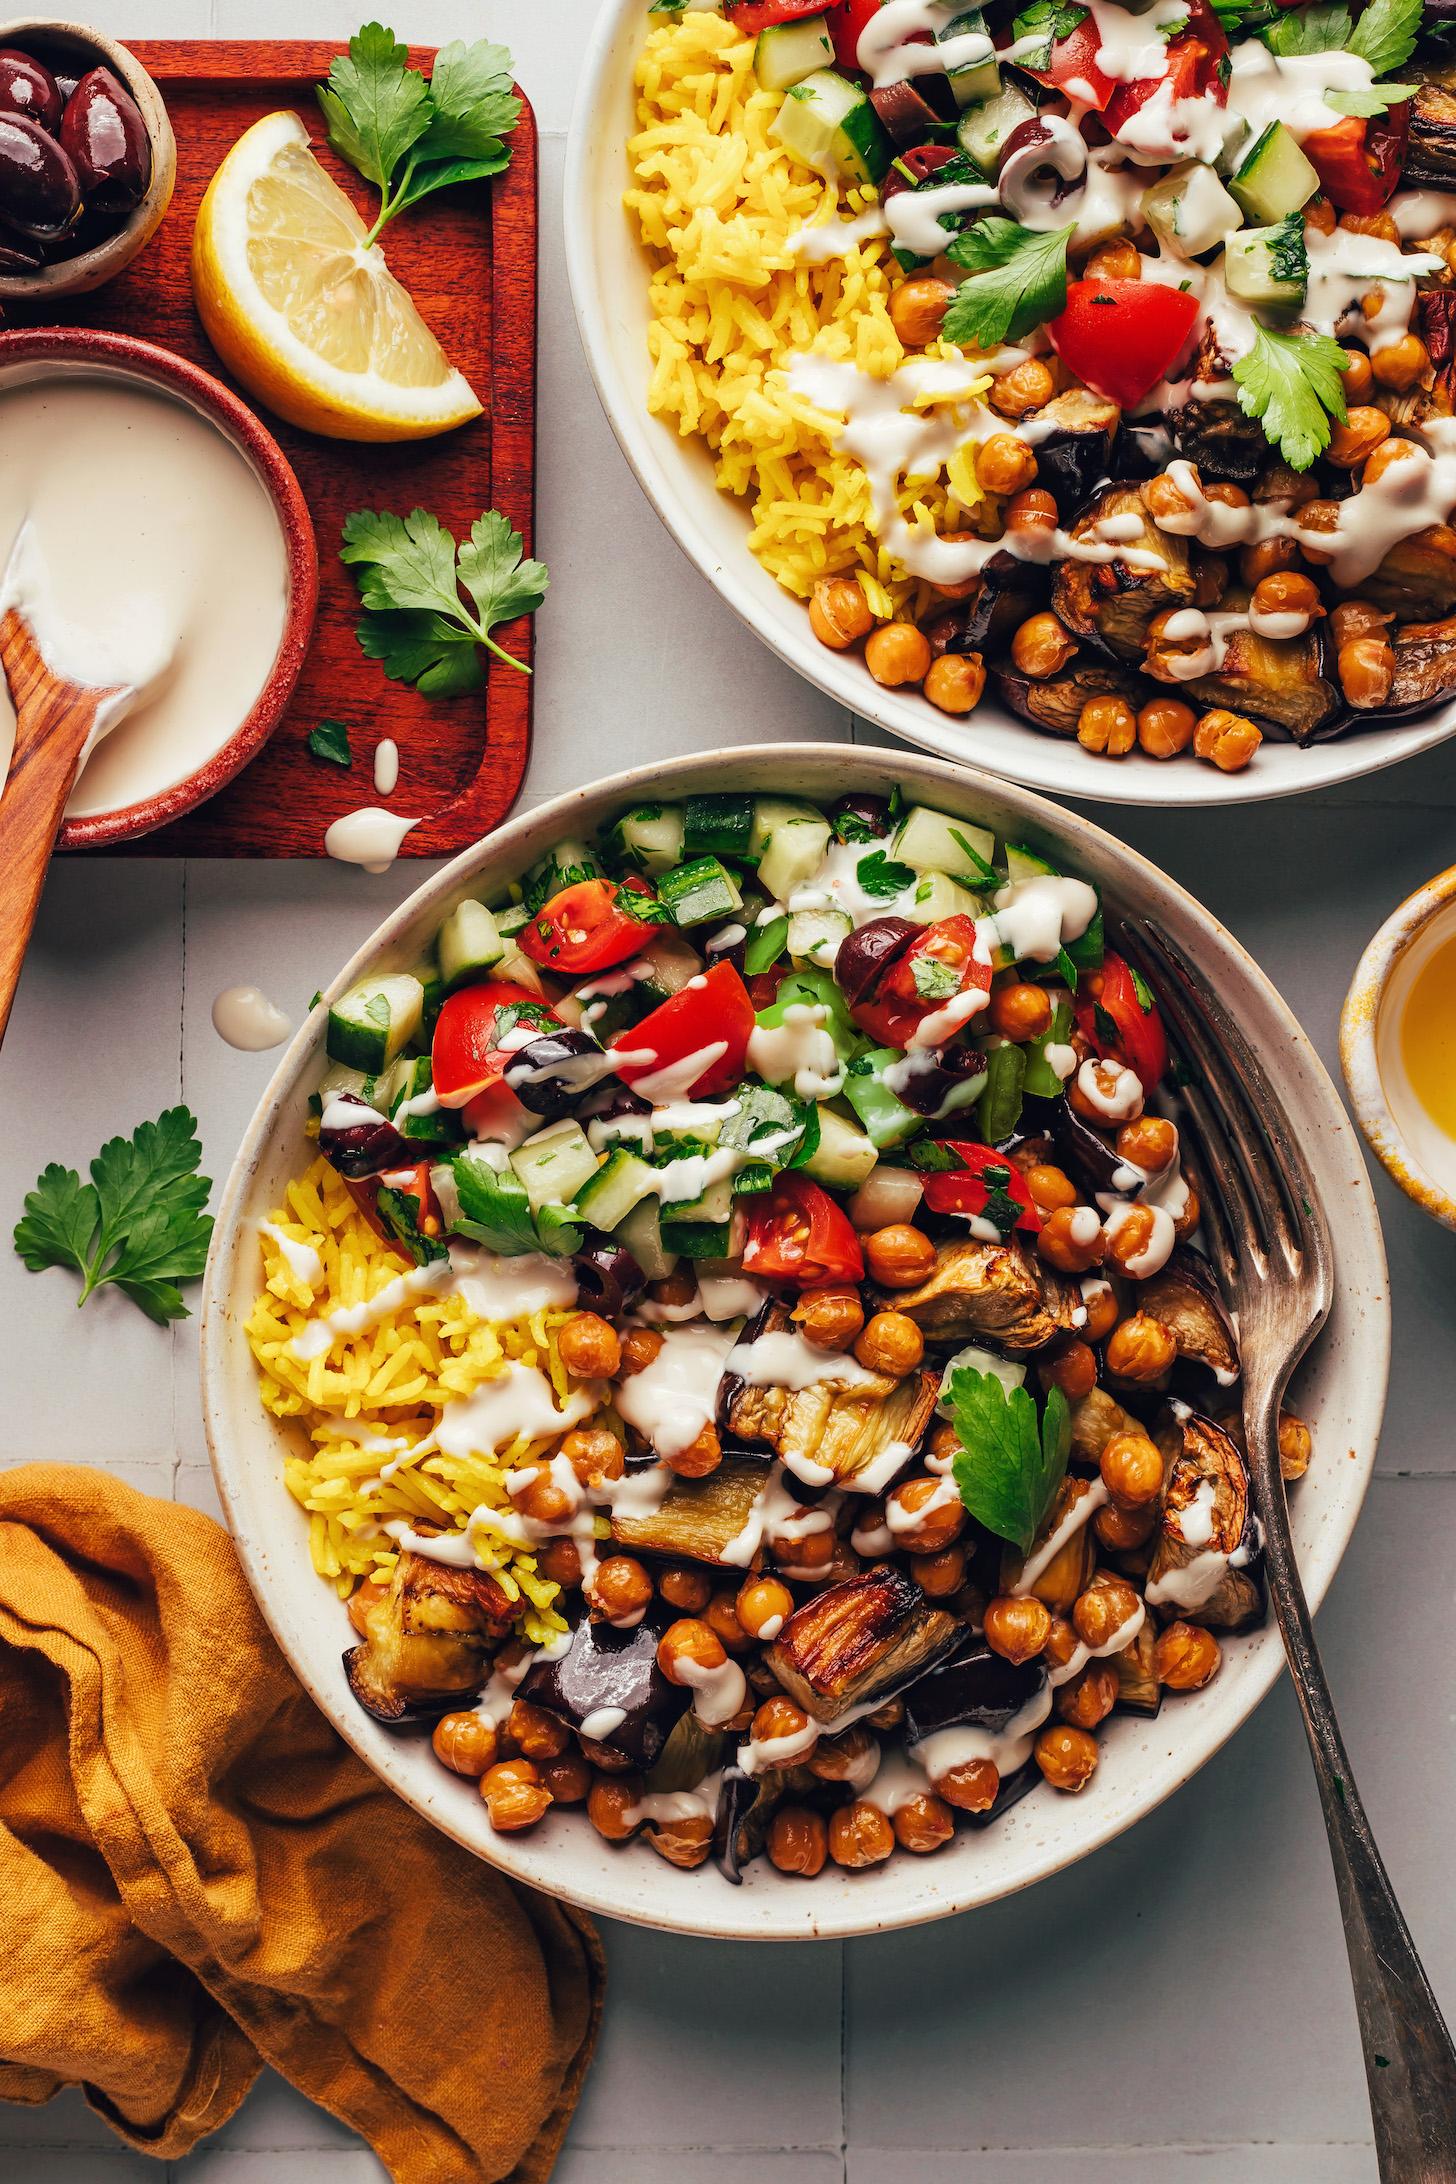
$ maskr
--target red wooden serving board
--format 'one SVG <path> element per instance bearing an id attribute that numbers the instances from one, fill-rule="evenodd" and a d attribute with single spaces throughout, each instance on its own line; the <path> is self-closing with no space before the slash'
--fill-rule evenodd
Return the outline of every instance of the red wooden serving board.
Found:
<path id="1" fill-rule="evenodd" d="M 358 806 L 382 800 L 401 812 L 429 814 L 404 840 L 402 855 L 427 858 L 458 852 L 502 820 L 519 792 L 529 750 L 532 678 L 491 660 L 483 694 L 427 701 L 364 658 L 354 635 L 359 603 L 353 578 L 337 559 L 343 519 L 354 508 L 429 508 L 461 538 L 482 510 L 498 507 L 533 546 L 536 334 L 537 140 L 534 117 L 525 97 L 509 166 L 495 181 L 445 191 L 391 223 L 383 239 L 389 262 L 485 406 L 482 418 L 436 439 L 385 447 L 316 438 L 257 409 L 297 471 L 315 524 L 320 562 L 319 612 L 311 652 L 288 712 L 261 754 L 226 788 L 192 813 L 128 847 L 143 855 L 318 856 L 327 824 Z M 10 311 L 8 323 L 75 323 L 135 334 L 176 350 L 234 386 L 208 343 L 191 302 L 189 259 L 195 214 L 211 174 L 244 129 L 267 112 L 290 107 L 303 116 L 318 155 L 371 219 L 369 190 L 329 148 L 314 93 L 339 48 L 326 42 L 141 41 L 130 48 L 161 87 L 179 144 L 176 196 L 159 233 L 127 272 L 99 291 L 38 312 Z M 347 723 L 356 762 L 347 773 L 310 756 L 304 739 L 324 717 Z M 374 795 L 371 754 L 384 736 L 400 746 L 400 786 L 388 800 Z M 530 662 L 532 626 L 527 619 L 495 633 L 508 650 Z M 415 48 L 411 60 L 428 72 L 434 51 Z"/>

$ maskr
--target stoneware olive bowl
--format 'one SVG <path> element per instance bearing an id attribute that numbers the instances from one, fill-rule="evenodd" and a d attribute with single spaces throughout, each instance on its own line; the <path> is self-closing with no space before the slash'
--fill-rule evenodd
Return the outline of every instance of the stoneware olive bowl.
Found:
<path id="1" fill-rule="evenodd" d="M 0 398 L 6 387 L 59 375 L 120 377 L 199 413 L 239 451 L 271 501 L 284 548 L 287 593 L 283 626 L 272 667 L 249 712 L 214 750 L 197 752 L 188 772 L 174 775 L 157 769 L 129 781 L 124 759 L 125 727 L 104 751 L 112 793 L 99 797 L 85 774 L 72 792 L 58 845 L 63 849 L 105 847 L 149 833 L 196 807 L 228 783 L 261 749 L 287 709 L 308 651 L 317 611 L 318 555 L 311 515 L 295 473 L 275 439 L 245 402 L 215 378 L 176 353 L 130 336 L 76 326 L 0 331 Z M 124 802 L 114 799 L 118 782 L 127 788 Z"/>
<path id="2" fill-rule="evenodd" d="M 968 1829 L 932 1858 L 901 1856 L 854 1875 L 830 1866 L 812 1883 L 782 1877 L 760 1858 L 735 1889 L 712 1866 L 679 1872 L 642 1844 L 614 1851 L 579 1813 L 553 1813 L 534 1834 L 495 1836 L 475 1787 L 446 1773 L 423 1736 L 398 1737 L 362 1713 L 347 1689 L 340 1656 L 356 1640 L 341 1603 L 310 1566 L 305 1519 L 283 1485 L 290 1430 L 264 1411 L 243 1326 L 262 1278 L 258 1226 L 313 1155 L 303 1127 L 322 1067 L 328 1003 L 361 976 L 413 965 L 462 896 L 499 888 L 563 835 L 592 835 L 609 815 L 644 798 L 722 791 L 801 794 L 827 804 L 855 788 L 885 796 L 897 782 L 909 796 L 1032 844 L 1103 889 L 1110 912 L 1153 914 L 1237 1014 L 1287 1103 L 1326 1204 L 1339 1210 L 1336 1310 L 1303 1371 L 1297 1402 L 1313 1427 L 1317 1456 L 1293 1503 L 1296 1541 L 1311 1602 L 1322 1599 L 1354 1527 L 1372 1467 L 1386 1388 L 1390 1325 L 1383 1243 L 1358 1138 L 1308 1038 L 1256 965 L 1207 912 L 1150 864 L 1092 824 L 1020 789 L 922 757 L 802 743 L 721 752 L 619 775 L 516 818 L 426 882 L 341 969 L 283 1057 L 245 1135 L 222 1196 L 202 1304 L 202 1374 L 206 1425 L 218 1488 L 244 1565 L 270 1626 L 301 1680 L 347 1741 L 412 1805 L 452 1836 L 513 1876 L 599 1913 L 692 1935 L 772 1939 L 842 1936 L 906 1926 L 993 1901 L 1055 1872 L 1116 1836 L 1188 1780 L 1250 1714 L 1284 1666 L 1276 1628 L 1227 1641 L 1221 1673 L 1203 1693 L 1169 1700 L 1155 1720 L 1119 1716 L 1103 1732 L 1100 1769 L 1080 1797 L 1060 1796 L 1040 1786 L 984 1833 Z"/>
<path id="3" fill-rule="evenodd" d="M 1340 1029 L 1341 1063 L 1357 1119 L 1369 1143 L 1399 1187 L 1432 1217 L 1456 1231 L 1456 1148 L 1427 1115 L 1412 1090 L 1400 1056 L 1400 1022 L 1412 988 L 1433 954 L 1456 934 L 1456 867 L 1449 868 L 1406 899 L 1377 931 L 1362 956 L 1343 1005 Z"/>
<path id="4" fill-rule="evenodd" d="M 153 79 L 123 44 L 82 23 L 27 16 L 0 21 L 0 47 L 18 46 L 53 68 L 63 65 L 78 74 L 98 65 L 108 67 L 132 95 L 146 127 L 151 150 L 151 176 L 146 191 L 123 225 L 93 248 L 26 274 L 0 274 L 0 302 L 46 304 L 95 290 L 124 270 L 150 241 L 168 211 L 175 187 L 177 159 L 174 133 L 163 98 Z"/>
<path id="5" fill-rule="evenodd" d="M 635 126 L 633 73 L 646 34 L 655 22 L 642 0 L 599 0 L 567 144 L 564 227 L 568 272 L 581 338 L 609 422 L 649 501 L 684 552 L 759 640 L 839 705 L 936 755 L 975 765 L 1062 798 L 1169 806 L 1239 803 L 1292 795 L 1370 773 L 1442 741 L 1456 729 L 1456 701 L 1418 719 L 1352 732 L 1302 750 L 1272 731 L 1247 769 L 1230 775 L 1190 756 L 1163 763 L 1135 750 L 1118 761 L 1081 749 L 1075 738 L 1042 733 L 1019 720 L 988 690 L 973 715 L 959 719 L 940 712 L 917 692 L 884 688 L 872 679 L 859 652 L 833 652 L 814 639 L 804 605 L 782 589 L 749 552 L 750 506 L 718 490 L 708 446 L 647 409 L 650 262 L 622 200 L 630 181 L 627 144 Z"/>

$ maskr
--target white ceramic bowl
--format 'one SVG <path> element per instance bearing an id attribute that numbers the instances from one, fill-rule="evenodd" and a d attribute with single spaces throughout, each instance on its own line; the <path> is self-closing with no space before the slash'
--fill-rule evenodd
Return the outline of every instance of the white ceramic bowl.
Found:
<path id="1" fill-rule="evenodd" d="M 1456 866 L 1427 883 L 1401 904 L 1378 930 L 1362 956 L 1343 1005 L 1340 1029 L 1341 1060 L 1356 1116 L 1369 1143 L 1395 1181 L 1422 1209 L 1451 1229 L 1456 1229 L 1456 1149 L 1426 1114 L 1411 1087 L 1400 1056 L 1401 1019 L 1415 983 L 1436 951 L 1456 936 Z"/>
<path id="2" fill-rule="evenodd" d="M 983 768 L 1061 797 L 1165 806 L 1238 803 L 1286 796 L 1362 776 L 1441 741 L 1456 729 L 1456 701 L 1409 725 L 1354 733 L 1302 751 L 1272 732 L 1247 770 L 1230 776 L 1190 757 L 1164 764 L 1136 752 L 1117 762 L 1085 752 L 1075 741 L 1032 730 L 989 694 L 966 721 L 941 714 L 921 696 L 885 689 L 874 681 L 857 654 L 835 654 L 814 639 L 805 609 L 762 569 L 747 548 L 748 509 L 715 487 L 707 445 L 647 413 L 649 261 L 621 200 L 629 181 L 626 145 L 634 124 L 633 69 L 649 23 L 646 0 L 601 0 L 567 146 L 564 216 L 568 272 L 583 344 L 607 418 L 647 497 L 680 546 L 756 635 L 809 681 L 853 712 L 937 755 Z"/>
<path id="3" fill-rule="evenodd" d="M 1075 1799 L 1037 1789 L 986 1832 L 967 1831 L 932 1859 L 900 1858 L 856 1876 L 828 1868 L 811 1886 L 779 1876 L 761 1859 L 736 1889 L 711 1869 L 680 1873 L 642 1846 L 615 1852 L 577 1815 L 558 1815 L 532 1836 L 492 1836 L 475 1790 L 444 1772 L 424 1738 L 400 1739 L 364 1715 L 347 1691 L 340 1654 L 354 1639 L 339 1601 L 311 1571 L 302 1516 L 282 1484 L 287 1430 L 263 1410 L 242 1326 L 260 1281 L 257 1226 L 311 1156 L 302 1134 L 307 1098 L 321 1073 L 327 1001 L 367 972 L 410 965 L 462 895 L 499 886 L 565 834 L 590 834 L 609 812 L 669 788 L 660 769 L 641 769 L 574 792 L 511 822 L 418 890 L 343 968 L 284 1056 L 245 1136 L 223 1195 L 203 1299 L 202 1349 L 205 1414 L 216 1479 L 243 1562 L 271 1627 L 302 1681 L 343 1735 L 407 1800 L 461 1842 L 520 1879 L 604 1914 L 689 1933 L 750 1939 L 837 1936 L 912 1924 L 999 1898 L 1054 1872 L 1115 1836 L 1185 1782 L 1249 1714 L 1281 1672 L 1283 1654 L 1275 1628 L 1228 1642 L 1221 1674 L 1203 1694 L 1169 1701 L 1155 1721 L 1119 1717 L 1103 1738 L 1103 1759 L 1091 1787 Z M 1335 1312 L 1304 1373 L 1298 1402 L 1314 1428 L 1317 1459 L 1295 1498 L 1295 1532 L 1310 1600 L 1321 1600 L 1352 1531 L 1373 1463 L 1388 1370 L 1389 1313 L 1383 1243 L 1357 1135 L 1303 1030 L 1252 961 L 1208 913 L 1144 860 L 1093 825 L 1026 792 L 922 757 L 790 743 L 688 758 L 673 767 L 673 796 L 711 789 L 798 792 L 829 803 L 852 786 L 884 794 L 898 781 L 910 796 L 994 827 L 1002 838 L 1027 839 L 1101 885 L 1114 912 L 1151 913 L 1212 979 L 1268 1063 L 1311 1161 L 1325 1204 L 1337 1210 L 1338 1278 Z"/>

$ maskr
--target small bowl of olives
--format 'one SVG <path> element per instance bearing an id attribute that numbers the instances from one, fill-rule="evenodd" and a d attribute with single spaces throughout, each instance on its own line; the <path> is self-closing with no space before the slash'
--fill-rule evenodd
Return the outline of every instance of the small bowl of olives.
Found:
<path id="1" fill-rule="evenodd" d="M 152 79 L 123 45 L 84 25 L 33 17 L 0 21 L 0 301 L 44 302 L 94 290 L 127 266 L 156 231 L 171 201 L 176 171 L 176 143 L 163 100 Z"/>

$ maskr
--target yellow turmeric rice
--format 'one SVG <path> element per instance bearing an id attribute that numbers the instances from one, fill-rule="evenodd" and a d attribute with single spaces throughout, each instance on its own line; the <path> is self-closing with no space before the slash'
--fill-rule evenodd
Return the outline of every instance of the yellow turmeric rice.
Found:
<path id="1" fill-rule="evenodd" d="M 650 30 L 637 69 L 639 128 L 628 144 L 634 184 L 625 199 L 652 258 L 649 409 L 715 450 L 718 487 L 752 503 L 751 550 L 783 587 L 804 599 L 822 575 L 856 572 L 876 615 L 923 611 L 935 595 L 907 574 L 873 536 L 869 482 L 856 460 L 836 451 L 824 414 L 788 388 L 783 368 L 792 353 L 811 350 L 887 379 L 905 359 L 888 310 L 894 264 L 887 240 L 868 238 L 826 265 L 797 264 L 789 242 L 800 227 L 860 212 L 876 200 L 873 189 L 844 189 L 797 164 L 769 133 L 782 100 L 759 88 L 753 70 L 754 41 L 717 15 L 695 11 Z M 955 531 L 983 498 L 969 460 L 947 476 L 902 480 L 901 506 L 912 521 Z"/>
<path id="2" fill-rule="evenodd" d="M 291 1256 L 277 1236 L 262 1232 L 265 1284 L 245 1327 L 261 1374 L 264 1405 L 278 1418 L 298 1422 L 300 1438 L 285 1463 L 286 1486 L 308 1515 L 313 1566 L 344 1597 L 366 1576 L 393 1568 L 397 1551 L 387 1524 L 401 1519 L 411 1527 L 461 1533 L 475 1508 L 512 1509 L 505 1479 L 514 1466 L 534 1462 L 547 1444 L 522 1438 L 496 1454 L 447 1455 L 431 1443 L 443 1407 L 504 1372 L 513 1361 L 543 1372 L 561 1405 L 576 1386 L 561 1363 L 556 1337 L 567 1310 L 546 1308 L 514 1321 L 484 1321 L 473 1312 L 464 1297 L 415 1289 L 364 1333 L 336 1336 L 324 1355 L 299 1357 L 294 1340 L 322 1316 L 378 1297 L 408 1269 L 362 1218 L 343 1182 L 321 1158 L 294 1184 L 268 1224 L 295 1247 Z M 535 1644 L 566 1626 L 554 1605 L 559 1588 L 540 1574 L 535 1553 L 478 1531 L 472 1534 L 479 1561 L 519 1604 L 519 1630 Z M 321 1263 L 321 1281 L 305 1279 L 312 1251 Z"/>

